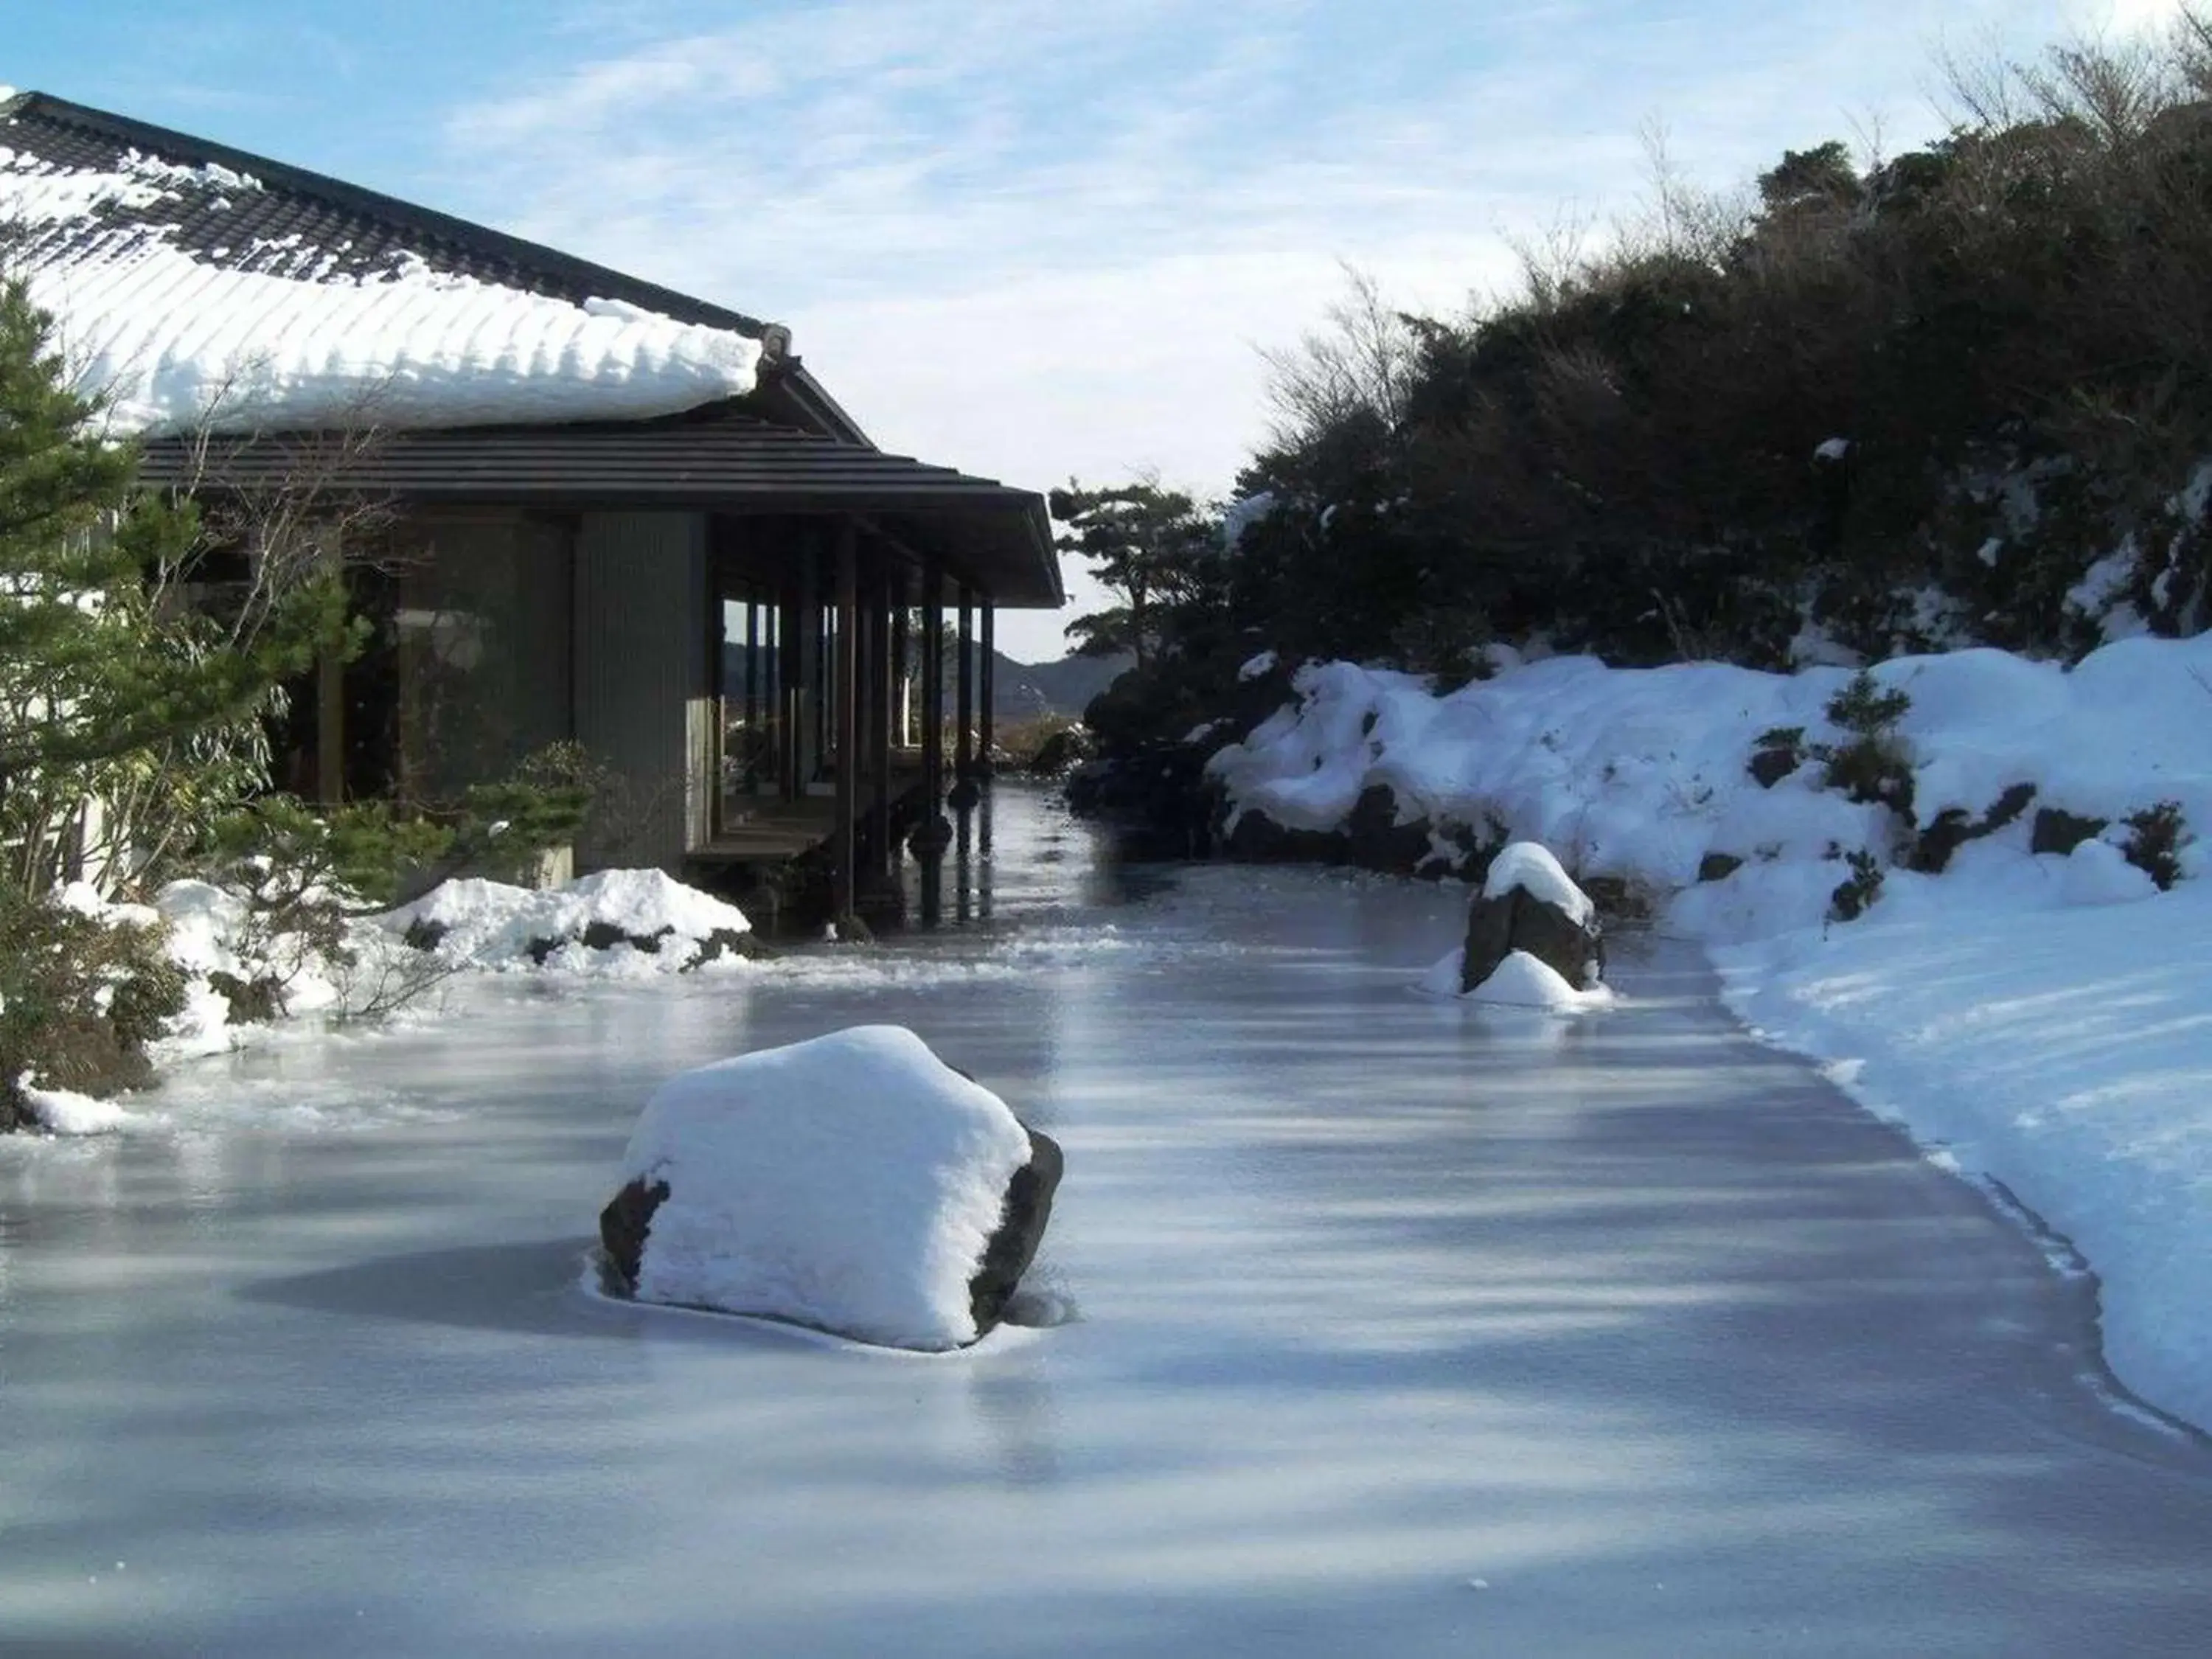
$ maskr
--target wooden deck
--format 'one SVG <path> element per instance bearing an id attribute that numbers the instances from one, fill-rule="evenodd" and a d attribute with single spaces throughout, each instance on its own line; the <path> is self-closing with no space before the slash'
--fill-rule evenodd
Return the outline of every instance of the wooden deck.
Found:
<path id="1" fill-rule="evenodd" d="M 835 833 L 836 801 L 832 795 L 803 796 L 788 801 L 772 794 L 726 796 L 720 831 L 711 841 L 685 854 L 689 861 L 711 866 L 780 863 L 800 857 L 827 842 Z M 894 806 L 921 786 L 921 774 L 918 769 L 894 770 L 890 779 L 890 794 Z M 873 789 L 863 787 L 857 810 L 864 829 L 876 802 Z"/>

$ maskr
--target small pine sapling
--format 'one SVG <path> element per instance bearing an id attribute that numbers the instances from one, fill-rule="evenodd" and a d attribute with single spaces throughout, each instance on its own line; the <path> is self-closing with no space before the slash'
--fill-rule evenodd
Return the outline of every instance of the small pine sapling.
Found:
<path id="1" fill-rule="evenodd" d="M 2179 852 L 2189 839 L 2180 803 L 2168 799 L 2130 815 L 2124 821 L 2130 831 L 2122 848 L 2126 861 L 2148 873 L 2160 890 L 2170 890 L 2182 877 Z"/>

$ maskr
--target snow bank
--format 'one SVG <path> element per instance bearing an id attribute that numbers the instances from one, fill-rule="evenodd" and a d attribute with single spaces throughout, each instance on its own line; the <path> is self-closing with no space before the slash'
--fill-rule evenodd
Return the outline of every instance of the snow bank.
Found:
<path id="1" fill-rule="evenodd" d="M 1232 820 L 1255 811 L 1291 830 L 1339 830 L 1367 788 L 1389 787 L 1402 818 L 1458 828 L 1483 845 L 1526 839 L 1557 850 L 1577 881 L 1611 877 L 1677 898 L 1668 920 L 1698 937 L 1747 937 L 1822 921 L 1845 854 L 1864 850 L 1889 863 L 1900 830 L 1888 810 L 1826 788 L 1813 762 L 1768 790 L 1746 769 L 1760 734 L 1796 727 L 1808 743 L 1844 740 L 1824 712 L 1850 674 L 1832 667 L 1782 676 L 1709 663 L 1616 672 L 1589 658 L 1554 658 L 1521 665 L 1441 697 L 1421 678 L 1342 663 L 1306 665 L 1294 678 L 1297 701 L 1212 758 L 1207 770 L 1227 787 Z M 2034 811 L 2048 807 L 2114 821 L 2166 799 L 2179 802 L 2189 823 L 2212 826 L 2212 635 L 2184 641 L 2133 639 L 2103 647 L 2071 671 L 1987 649 L 1889 661 L 1874 671 L 1877 682 L 1912 699 L 1901 726 L 1921 827 L 1951 808 L 1978 820 L 2015 783 L 2037 787 L 2031 809 L 1991 842 L 2025 854 Z M 1729 880 L 1699 885 L 1700 866 L 1715 853 L 1744 861 Z"/>
<path id="2" fill-rule="evenodd" d="M 258 182 L 218 168 L 182 168 L 134 154 L 114 173 L 62 169 L 38 157 L 0 147 L 0 220 L 21 225 L 29 240 L 20 261 L 34 301 L 56 319 L 59 343 L 78 391 L 109 399 L 109 417 L 118 430 L 157 434 L 199 428 L 234 431 L 373 423 L 386 427 L 645 418 L 750 392 L 761 353 L 758 341 L 603 299 L 576 304 L 402 258 L 374 275 L 335 275 L 308 250 L 255 248 L 270 269 L 229 270 L 178 245 L 173 228 L 146 222 L 170 202 L 260 189 Z M 90 230 L 112 214 L 112 230 L 75 237 L 58 234 L 79 223 Z"/>
<path id="3" fill-rule="evenodd" d="M 2166 894 L 2101 907 L 2068 903 L 2063 870 L 2008 891 L 1989 872 L 1960 879 L 1892 874 L 1885 897 L 1864 921 L 1826 931 L 1802 930 L 1714 951 L 1729 1007 L 1766 1041 L 1819 1059 L 1847 1091 L 1972 1176 L 1997 1180 L 2085 1258 L 2101 1281 L 2106 1357 L 2118 1376 L 2142 1397 L 2201 1426 L 2212 1427 L 2212 884 L 2189 882 Z"/>
<path id="4" fill-rule="evenodd" d="M 512 971 L 542 967 L 558 972 L 630 978 L 688 971 L 712 961 L 738 962 L 736 947 L 752 930 L 742 910 L 653 869 L 604 871 L 552 889 L 532 890 L 479 878 L 455 879 L 380 920 L 391 933 L 430 938 L 440 957 L 452 963 L 493 971 Z"/>
<path id="5" fill-rule="evenodd" d="M 1547 842 L 1579 880 L 1616 876 L 1661 896 L 1661 926 L 1708 943 L 1731 1006 L 1769 1040 L 1820 1059 L 1857 1099 L 1899 1120 L 1970 1177 L 1996 1181 L 2081 1251 L 2101 1279 L 2109 1361 L 2122 1381 L 2154 1405 L 2212 1426 L 2212 892 L 2203 840 L 2180 848 L 2181 883 L 2163 893 L 2121 853 L 2128 815 L 2174 801 L 2192 836 L 2212 828 L 2212 635 L 2185 641 L 2132 638 L 2106 646 L 2071 669 L 1985 649 L 1894 660 L 1874 670 L 1878 683 L 1911 696 L 1898 736 L 1914 786 L 1913 822 L 1825 787 L 1815 759 L 1765 789 L 1747 770 L 1761 733 L 1802 727 L 1801 745 L 1842 740 L 1824 710 L 1849 676 L 1830 667 L 1779 676 L 1707 663 L 1619 672 L 1583 658 L 1536 661 L 1442 696 L 1413 677 L 1338 663 L 1305 666 L 1293 682 L 1298 700 L 1211 761 L 1237 812 L 1260 811 L 1291 828 L 1340 830 L 1365 788 L 1389 786 L 1402 813 L 1489 847 L 1510 837 Z M 2036 791 L 2018 817 L 1958 848 L 1940 876 L 1899 867 L 1899 858 L 1947 811 L 1984 827 L 2001 796 L 2018 784 Z M 1878 896 L 1859 921 L 1831 924 L 1828 907 L 1851 852 L 1869 854 L 1884 872 Z M 2107 823 L 2066 854 L 2032 851 L 2034 819 L 2046 807 Z M 1424 981 L 1440 991 L 1456 982 L 1455 957 Z"/>
<path id="6" fill-rule="evenodd" d="M 122 1133 L 147 1122 L 161 1121 L 131 1112 L 111 1101 L 95 1098 L 70 1091 L 37 1088 L 26 1084 L 21 1088 L 24 1099 L 40 1127 L 49 1133 L 61 1136 L 79 1137 Z"/>
<path id="7" fill-rule="evenodd" d="M 670 1189 L 650 1218 L 635 1292 L 641 1300 L 786 1319 L 888 1346 L 944 1351 L 975 1340 L 969 1283 L 1000 1220 L 1010 1181 L 1031 1156 L 1028 1133 L 997 1096 L 945 1065 L 910 1030 L 866 1025 L 724 1061 L 677 1076 L 653 1095 L 623 1155 L 620 1179 Z"/>

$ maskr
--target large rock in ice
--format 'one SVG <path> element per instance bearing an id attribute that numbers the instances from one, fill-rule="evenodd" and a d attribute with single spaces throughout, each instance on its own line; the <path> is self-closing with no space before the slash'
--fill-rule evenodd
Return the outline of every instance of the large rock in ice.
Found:
<path id="1" fill-rule="evenodd" d="M 601 1237 L 615 1275 L 640 1300 L 787 1320 L 886 1346 L 941 1351 L 974 1341 L 1000 1321 L 1042 1236 L 1063 1164 L 1057 1145 L 1024 1127 L 1000 1097 L 939 1059 L 916 1035 L 899 1026 L 864 1026 L 726 1060 L 672 1078 L 649 1100 L 623 1157 L 621 1189 L 601 1215 Z"/>
<path id="2" fill-rule="evenodd" d="M 1577 991 L 1597 986 L 1603 967 L 1601 933 L 1594 905 L 1548 850 L 1534 842 L 1509 843 L 1492 860 L 1481 890 L 1472 902 L 1461 965 L 1461 992 L 1469 992 L 1484 984 L 1517 951 L 1534 957 Z"/>

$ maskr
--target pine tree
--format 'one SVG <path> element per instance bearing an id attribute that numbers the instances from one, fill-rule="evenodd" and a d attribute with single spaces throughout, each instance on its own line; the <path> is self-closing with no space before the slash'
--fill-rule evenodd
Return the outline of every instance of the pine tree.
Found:
<path id="1" fill-rule="evenodd" d="M 1121 600 L 1118 605 L 1072 620 L 1066 629 L 1079 655 L 1106 655 L 1124 651 L 1133 653 L 1141 671 L 1158 651 L 1172 608 L 1203 588 L 1210 568 L 1219 565 L 1219 535 L 1216 521 L 1200 512 L 1189 496 L 1146 482 L 1109 489 L 1085 489 L 1072 481 L 1070 489 L 1052 490 L 1048 502 L 1053 519 L 1070 527 L 1056 542 L 1060 550 L 1091 560 L 1097 579 Z"/>
<path id="2" fill-rule="evenodd" d="M 70 843 L 87 803 L 126 789 L 149 769 L 222 761 L 197 740 L 254 717 L 284 678 L 307 667 L 319 642 L 343 635 L 343 593 L 333 575 L 252 584 L 240 605 L 252 613 L 219 616 L 184 604 L 179 590 L 201 544 L 197 513 L 134 489 L 135 453 L 102 432 L 97 406 L 68 387 L 49 326 L 20 282 L 0 282 L 0 887 L 35 897 L 69 874 Z"/>
<path id="3" fill-rule="evenodd" d="M 283 678 L 306 667 L 319 642 L 343 638 L 343 594 L 332 576 L 253 583 L 229 617 L 185 605 L 179 589 L 200 547 L 196 513 L 134 489 L 135 455 L 102 433 L 97 406 L 68 388 L 49 326 L 20 282 L 0 280 L 0 1130 L 27 1121 L 23 1083 L 100 1091 L 146 1080 L 145 1044 L 183 1002 L 183 978 L 164 951 L 159 927 L 112 921 L 63 900 L 56 890 L 75 873 L 87 825 L 133 813 L 211 813 L 263 782 L 248 734 Z"/>

